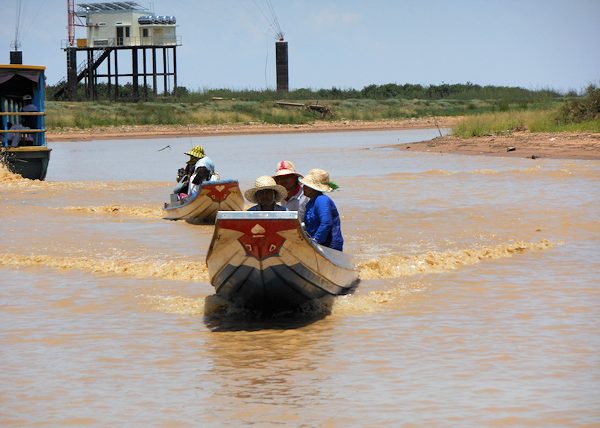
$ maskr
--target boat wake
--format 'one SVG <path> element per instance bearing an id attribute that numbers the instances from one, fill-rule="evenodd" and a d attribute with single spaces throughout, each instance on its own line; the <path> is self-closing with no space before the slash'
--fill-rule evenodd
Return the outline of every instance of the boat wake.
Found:
<path id="1" fill-rule="evenodd" d="M 133 181 L 135 180 L 121 181 L 49 181 L 31 180 L 23 177 L 10 171 L 4 163 L 0 162 L 0 179 L 3 183 L 3 190 L 19 190 L 19 192 L 34 192 L 41 190 L 71 191 L 76 190 L 97 191 L 104 190 L 125 192 L 138 190 L 141 188 L 148 189 L 157 188 L 155 189 L 169 188 L 173 184 L 165 182 Z"/>
<path id="2" fill-rule="evenodd" d="M 14 173 L 10 171 L 2 159 L 0 159 L 0 180 L 4 185 L 8 183 L 16 183 L 21 181 L 28 182 L 32 181 L 24 178 L 20 175 Z"/>
<path id="3" fill-rule="evenodd" d="M 466 266 L 477 264 L 484 260 L 505 258 L 531 250 L 543 250 L 553 248 L 553 244 L 546 240 L 535 243 L 519 241 L 505 244 L 501 244 L 491 247 L 486 246 L 445 252 L 428 252 L 424 254 L 412 256 L 400 256 L 396 255 L 384 256 L 358 265 L 361 280 L 394 278 L 419 274 L 437 273 L 454 270 Z"/>
<path id="4" fill-rule="evenodd" d="M 156 278 L 179 281 L 208 281 L 208 272 L 205 265 L 196 261 L 168 260 L 150 260 L 134 261 L 108 258 L 104 259 L 85 257 L 66 257 L 42 255 L 18 255 L 7 253 L 0 255 L 0 266 L 13 267 L 47 267 L 59 270 L 78 270 L 98 274 L 109 274 L 129 276 L 139 278 Z"/>
<path id="5" fill-rule="evenodd" d="M 178 296 L 142 295 L 137 296 L 141 301 L 144 306 L 153 311 L 171 314 L 190 315 L 200 315 L 205 313 L 205 298 L 194 298 Z"/>
<path id="6" fill-rule="evenodd" d="M 75 206 L 60 208 L 55 208 L 78 213 L 85 214 L 119 215 L 132 217 L 151 218 L 161 219 L 164 214 L 163 210 L 155 207 L 133 206 L 107 205 L 108 206 L 85 207 Z"/>
<path id="7" fill-rule="evenodd" d="M 404 283 L 400 284 L 396 284 L 389 288 L 382 290 L 376 290 L 365 292 L 364 288 L 358 288 L 355 294 L 338 297 L 335 301 L 331 312 L 338 315 L 356 315 L 374 313 L 380 311 L 382 307 L 389 305 L 396 304 L 412 296 L 421 292 L 427 288 L 424 284 L 418 283 Z"/>
<path id="8" fill-rule="evenodd" d="M 59 270 L 78 270 L 98 274 L 109 274 L 129 276 L 139 278 L 156 278 L 177 281 L 209 282 L 208 270 L 204 263 L 200 263 L 196 260 L 128 260 L 121 255 L 117 258 L 75 257 L 40 255 L 21 255 L 9 253 L 0 253 L 0 267 L 47 267 Z M 428 252 L 424 254 L 412 256 L 389 255 L 380 257 L 357 265 L 361 280 L 389 279 L 423 274 L 447 272 L 484 261 L 509 257 L 529 251 L 535 251 L 553 248 L 554 244 L 546 240 L 536 242 L 516 242 L 501 244 L 491 247 L 481 247 L 443 252 Z M 374 293 L 370 298 L 374 299 L 387 298 L 388 291 Z"/>

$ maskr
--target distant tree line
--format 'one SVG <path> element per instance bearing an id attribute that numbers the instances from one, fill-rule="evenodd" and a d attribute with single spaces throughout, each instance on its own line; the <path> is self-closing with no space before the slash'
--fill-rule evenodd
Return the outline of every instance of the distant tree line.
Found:
<path id="1" fill-rule="evenodd" d="M 538 101 L 562 96 L 556 91 L 547 89 L 537 90 L 531 90 L 518 87 L 494 86 L 482 86 L 468 82 L 464 84 L 446 84 L 425 86 L 418 84 L 398 84 L 392 83 L 381 85 L 369 85 L 360 90 L 354 89 L 342 89 L 334 87 L 327 89 L 320 89 L 316 90 L 304 88 L 292 90 L 287 93 L 279 93 L 275 91 L 236 91 L 225 89 L 212 89 L 201 92 L 203 96 L 229 98 L 252 99 L 262 100 L 267 99 L 324 100 L 369 99 L 379 100 L 394 99 L 421 99 L 425 100 L 458 99 L 462 100 L 473 99 L 503 100 L 512 102 L 527 101 Z M 185 90 L 187 94 L 192 94 Z"/>
<path id="2" fill-rule="evenodd" d="M 437 85 L 401 84 L 391 83 L 380 85 L 371 84 L 359 90 L 355 89 L 344 89 L 333 87 L 329 89 L 318 89 L 300 88 L 284 93 L 273 90 L 257 90 L 205 89 L 198 91 L 191 91 L 182 86 L 177 88 L 175 92 L 166 97 L 161 94 L 154 96 L 150 87 L 145 90 L 143 86 L 138 87 L 138 99 L 145 100 L 184 101 L 195 102 L 205 101 L 217 97 L 233 99 L 262 101 L 286 99 L 291 100 L 332 100 L 365 99 L 381 100 L 394 99 L 416 99 L 431 100 L 450 99 L 467 100 L 472 99 L 501 100 L 509 102 L 530 102 L 562 97 L 559 92 L 549 89 L 532 90 L 518 87 L 498 86 L 487 85 L 483 86 L 468 82 L 464 84 L 444 84 Z M 135 99 L 131 82 L 119 86 L 119 100 L 130 100 Z M 99 83 L 97 87 L 97 100 L 108 100 L 116 88 L 112 84 L 110 96 L 107 83 Z M 52 100 L 59 86 L 47 85 L 47 98 Z M 82 100 L 86 99 L 84 84 L 79 84 L 77 99 Z M 575 97 L 578 95 L 571 92 L 567 96 Z"/>

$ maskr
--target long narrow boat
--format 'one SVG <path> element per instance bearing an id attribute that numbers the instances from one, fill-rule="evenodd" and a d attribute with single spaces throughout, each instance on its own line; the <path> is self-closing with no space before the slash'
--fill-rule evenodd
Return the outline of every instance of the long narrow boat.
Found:
<path id="1" fill-rule="evenodd" d="M 220 212 L 217 216 L 213 238 L 206 259 L 211 284 L 215 287 L 216 295 L 240 307 L 261 310 L 293 309 L 320 299 L 351 293 L 359 282 L 357 271 L 352 263 L 350 255 L 320 245 L 310 239 L 302 228 L 295 211 L 283 212 L 254 211 L 250 212 Z"/>
<path id="2" fill-rule="evenodd" d="M 213 223 L 219 211 L 238 211 L 243 209 L 244 200 L 237 180 L 220 180 L 203 183 L 200 192 L 193 197 L 188 197 L 182 200 L 177 200 L 176 194 L 170 203 L 165 203 L 164 209 L 166 213 L 164 218 L 170 220 L 184 220 L 189 223 L 194 224 Z"/>
<path id="3" fill-rule="evenodd" d="M 45 96 L 45 67 L 41 66 L 14 64 L 0 65 L 0 158 L 8 167 L 11 171 L 29 179 L 45 180 L 51 151 L 46 145 L 44 108 Z M 31 105 L 26 107 L 27 99 L 31 99 Z M 13 138 L 16 134 L 19 138 Z"/>

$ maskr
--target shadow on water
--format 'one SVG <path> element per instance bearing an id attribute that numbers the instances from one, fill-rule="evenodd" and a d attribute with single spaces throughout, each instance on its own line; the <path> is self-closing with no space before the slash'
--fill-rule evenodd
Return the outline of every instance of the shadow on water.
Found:
<path id="1" fill-rule="evenodd" d="M 332 313 L 333 297 L 329 296 L 298 307 L 283 310 L 275 308 L 253 309 L 238 307 L 216 295 L 210 295 L 205 298 L 204 321 L 206 326 L 213 332 L 238 331 L 281 330 L 285 330 L 301 328 L 323 319 Z"/>

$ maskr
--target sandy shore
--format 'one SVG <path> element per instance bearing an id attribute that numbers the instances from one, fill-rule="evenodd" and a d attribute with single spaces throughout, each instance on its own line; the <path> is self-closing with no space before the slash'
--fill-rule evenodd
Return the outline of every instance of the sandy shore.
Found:
<path id="1" fill-rule="evenodd" d="M 518 132 L 508 136 L 488 136 L 484 137 L 462 138 L 451 136 L 439 137 L 429 141 L 393 146 L 403 150 L 424 152 L 498 156 L 528 158 L 595 159 L 600 159 L 600 133 L 540 133 Z"/>
<path id="2" fill-rule="evenodd" d="M 317 121 L 311 124 L 293 125 L 279 125 L 259 123 L 224 125 L 147 125 L 108 127 L 102 127 L 90 129 L 81 129 L 73 128 L 47 132 L 47 141 L 82 141 L 94 139 L 141 138 L 202 136 L 285 133 L 359 131 L 406 129 L 441 128 L 450 128 L 461 118 L 455 117 L 416 118 L 401 120 L 373 121 L 339 121 L 335 122 Z"/>
<path id="3" fill-rule="evenodd" d="M 286 133 L 365 131 L 440 128 L 450 128 L 459 121 L 461 117 L 430 117 L 399 120 L 377 121 L 359 121 L 317 122 L 304 125 L 275 125 L 258 123 L 241 125 L 220 125 L 202 126 L 198 125 L 178 126 L 134 126 L 106 127 L 82 130 L 73 128 L 47 132 L 47 141 L 80 141 L 102 139 L 177 137 L 228 135 L 240 135 Z M 600 133 L 540 133 L 518 132 L 508 136 L 495 136 L 477 137 L 465 139 L 451 136 L 439 137 L 429 141 L 397 145 L 399 149 L 411 151 L 532 158 L 600 159 Z"/>

